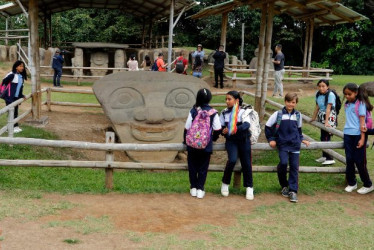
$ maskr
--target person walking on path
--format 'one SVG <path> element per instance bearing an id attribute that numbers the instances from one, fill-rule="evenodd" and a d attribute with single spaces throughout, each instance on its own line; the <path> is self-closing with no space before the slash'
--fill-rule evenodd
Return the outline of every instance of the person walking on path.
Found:
<path id="1" fill-rule="evenodd" d="M 60 79 L 62 74 L 62 70 L 64 61 L 64 57 L 61 53 L 60 49 L 57 48 L 55 52 L 55 55 L 53 56 L 52 67 L 54 69 L 53 84 L 54 87 L 62 87 L 62 85 L 60 83 Z"/>
<path id="2" fill-rule="evenodd" d="M 274 60 L 271 61 L 274 63 L 274 68 L 275 72 L 274 79 L 275 83 L 274 86 L 273 97 L 283 97 L 283 86 L 282 82 L 285 72 L 284 67 L 285 57 L 283 53 L 282 52 L 282 46 L 281 44 L 277 44 L 275 48 L 276 55 L 275 56 Z M 278 96 L 277 93 L 277 92 L 279 92 Z"/>
<path id="3" fill-rule="evenodd" d="M 138 61 L 136 59 L 134 54 L 133 53 L 130 57 L 130 58 L 127 63 L 128 69 L 130 71 L 139 71 L 138 65 Z"/>
<path id="4" fill-rule="evenodd" d="M 24 94 L 23 96 L 23 91 L 24 81 L 27 80 L 27 75 L 25 69 L 25 65 L 23 61 L 18 60 L 13 64 L 12 71 L 8 73 L 5 77 L 2 82 L 2 84 L 10 84 L 9 88 L 6 92 L 2 98 L 4 99 L 7 106 L 13 102 L 21 98 L 25 98 Z M 14 123 L 14 133 L 18 133 L 22 131 L 22 129 L 20 128 L 18 123 Z M 18 116 L 18 104 L 14 109 L 14 118 L 15 120 Z"/>
<path id="5" fill-rule="evenodd" d="M 156 62 L 157 68 L 158 66 L 158 71 L 161 72 L 165 72 L 168 70 L 166 69 L 168 65 L 167 63 L 165 64 L 163 59 L 164 57 L 163 53 L 159 53 L 158 58 Z"/>
<path id="6" fill-rule="evenodd" d="M 220 45 L 213 56 L 214 60 L 214 69 L 215 79 L 215 83 L 214 87 L 217 88 L 218 88 L 218 77 L 220 77 L 220 86 L 221 90 L 224 86 L 223 85 L 223 75 L 224 65 L 224 61 L 226 57 L 226 53 L 224 51 L 224 46 L 222 45 Z"/>

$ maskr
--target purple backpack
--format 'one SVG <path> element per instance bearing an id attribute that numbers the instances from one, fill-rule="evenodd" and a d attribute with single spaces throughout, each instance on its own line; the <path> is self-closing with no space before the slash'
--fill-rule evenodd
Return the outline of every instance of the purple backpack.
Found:
<path id="1" fill-rule="evenodd" d="M 370 111 L 366 110 L 365 124 L 367 129 L 372 129 L 373 127 L 373 120 L 372 115 Z M 358 117 L 360 117 L 359 114 L 359 107 L 360 103 L 358 99 L 355 103 L 355 113 L 356 113 Z"/>
<path id="2" fill-rule="evenodd" d="M 210 119 L 210 116 L 218 112 L 214 109 L 209 110 L 209 111 L 198 109 L 198 113 L 194 120 L 193 120 L 192 124 L 190 128 L 187 132 L 186 139 L 186 144 L 191 147 L 197 149 L 204 149 L 208 144 L 210 142 L 212 131 Z"/>

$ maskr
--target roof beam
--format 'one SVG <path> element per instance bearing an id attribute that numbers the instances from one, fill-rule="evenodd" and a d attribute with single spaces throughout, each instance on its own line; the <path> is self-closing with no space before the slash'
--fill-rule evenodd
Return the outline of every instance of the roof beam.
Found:
<path id="1" fill-rule="evenodd" d="M 333 14 L 346 21 L 350 22 L 354 22 L 354 20 L 335 11 L 336 8 L 340 6 L 339 5 L 335 5 L 331 7 L 323 5 L 324 4 L 316 4 L 316 6 L 322 9 L 326 9 L 330 11 Z"/>
<path id="2" fill-rule="evenodd" d="M 299 15 L 294 16 L 295 19 L 303 19 L 315 17 L 317 15 L 324 15 L 329 13 L 329 11 L 325 9 L 321 9 L 323 10 L 319 10 L 312 12 L 306 13 Z"/>

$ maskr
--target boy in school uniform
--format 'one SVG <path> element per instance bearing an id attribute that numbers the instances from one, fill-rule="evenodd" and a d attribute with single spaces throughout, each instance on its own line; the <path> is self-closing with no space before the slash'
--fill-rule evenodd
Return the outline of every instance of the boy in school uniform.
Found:
<path id="1" fill-rule="evenodd" d="M 287 93 L 285 97 L 285 107 L 281 110 L 277 111 L 271 115 L 265 126 L 265 134 L 270 146 L 278 149 L 280 161 L 277 167 L 278 178 L 282 189 L 281 194 L 284 196 L 289 198 L 291 202 L 298 202 L 297 194 L 298 190 L 298 180 L 299 160 L 301 144 L 302 143 L 309 147 L 309 141 L 304 140 L 301 129 L 302 125 L 302 117 L 300 112 L 294 109 L 298 102 L 298 97 L 296 93 Z M 288 162 L 290 166 L 289 178 L 287 181 L 287 168 Z"/>

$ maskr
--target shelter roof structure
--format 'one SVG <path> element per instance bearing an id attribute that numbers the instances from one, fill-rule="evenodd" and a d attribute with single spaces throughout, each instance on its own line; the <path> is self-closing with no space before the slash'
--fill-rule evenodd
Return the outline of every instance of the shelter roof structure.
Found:
<path id="1" fill-rule="evenodd" d="M 270 2 L 274 2 L 275 14 L 287 14 L 297 20 L 303 20 L 313 19 L 316 26 L 335 25 L 345 23 L 351 23 L 362 20 L 368 19 L 368 18 L 337 2 L 340 0 L 274 0 L 276 1 L 266 0 L 262 1 L 256 0 L 249 0 L 245 1 L 237 0 L 231 0 L 229 1 L 212 6 L 210 6 L 191 16 L 191 18 L 198 19 L 213 15 L 216 15 L 231 11 L 238 7 L 244 6 L 248 6 L 253 9 L 259 8 L 264 4 Z"/>
<path id="2" fill-rule="evenodd" d="M 77 0 L 73 1 L 69 0 L 44 0 L 42 1 L 38 1 L 39 17 L 55 13 L 62 12 L 78 8 L 89 8 L 112 9 L 117 9 L 130 14 L 148 19 L 160 20 L 169 18 L 171 0 Z M 29 1 L 27 0 L 20 0 L 0 6 L 0 13 L 6 16 L 14 16 L 23 13 L 22 7 L 17 4 L 19 1 L 27 10 Z M 194 0 L 175 0 L 174 13 L 178 13 L 184 9 L 186 10 L 197 4 Z"/>

